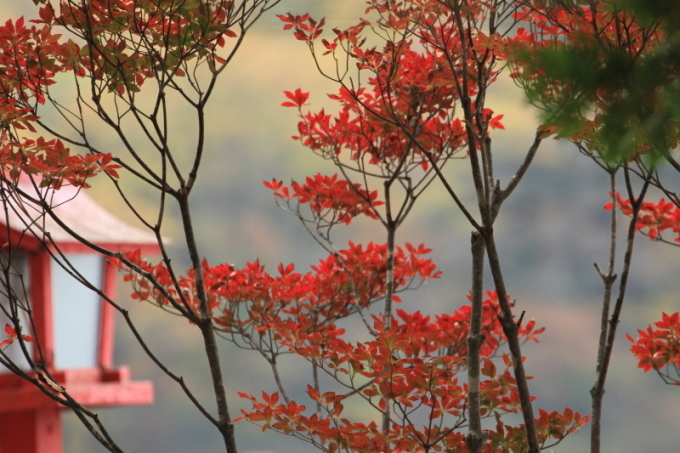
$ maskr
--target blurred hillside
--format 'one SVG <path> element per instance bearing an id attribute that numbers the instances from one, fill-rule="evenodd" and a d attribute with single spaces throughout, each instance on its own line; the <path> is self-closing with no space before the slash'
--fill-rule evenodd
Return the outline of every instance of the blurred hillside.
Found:
<path id="1" fill-rule="evenodd" d="M 200 179 L 193 196 L 193 215 L 197 223 L 202 254 L 212 263 L 228 262 L 240 267 L 257 258 L 271 269 L 280 262 L 294 262 L 301 272 L 324 255 L 294 217 L 277 208 L 262 181 L 275 177 L 287 181 L 318 172 L 333 173 L 334 169 L 289 138 L 296 132 L 295 110 L 281 107 L 283 90 L 311 90 L 310 109 L 334 108 L 325 95 L 336 88 L 318 74 L 305 46 L 283 30 L 274 14 L 312 12 L 315 17 L 325 16 L 329 26 L 349 26 L 363 11 L 363 1 L 285 0 L 250 32 L 242 49 L 224 75 L 210 107 L 210 140 Z M 561 409 L 567 406 L 588 414 L 593 379 L 602 285 L 592 263 L 608 260 L 608 217 L 602 206 L 607 200 L 608 176 L 568 144 L 551 141 L 543 144 L 531 169 L 501 211 L 496 229 L 509 292 L 517 301 L 517 307 L 547 329 L 540 344 L 526 346 L 528 372 L 536 378 L 529 383 L 539 408 Z M 651 438 L 655 453 L 678 452 L 680 425 L 677 409 L 680 389 L 664 386 L 655 376 L 637 371 L 623 335 L 658 319 L 661 311 L 680 311 L 679 250 L 639 237 L 628 295 L 605 396 L 603 452 L 648 452 Z M 131 407 L 100 410 L 102 418 L 124 449 L 141 453 L 197 453 L 223 451 L 217 436 L 171 381 L 162 375 L 142 353 L 127 330 L 119 323 L 116 363 L 130 365 L 134 379 L 152 379 L 156 383 L 157 401 L 153 407 Z M 405 297 L 404 308 L 432 313 L 449 312 L 462 305 L 469 290 L 469 227 L 440 186 L 436 182 L 419 202 L 397 238 L 398 242 L 424 243 L 434 249 L 433 258 L 444 272 L 444 277 Z M 211 388 L 197 332 L 184 322 L 149 306 L 126 302 L 152 347 L 179 374 L 184 375 L 201 400 L 210 401 Z M 494 111 L 505 114 L 505 130 L 493 135 L 499 177 L 504 183 L 512 175 L 532 139 L 536 124 L 534 111 L 524 105 L 522 95 L 511 82 L 503 81 L 493 91 Z M 233 398 L 229 403 L 235 417 L 240 403 L 235 391 L 256 393 L 275 389 L 269 370 L 254 354 L 228 348 L 224 352 L 226 381 Z M 242 452 L 311 453 L 314 449 L 289 438 L 239 423 L 237 438 Z M 98 453 L 103 451 L 70 414 L 64 414 L 67 453 Z M 379 228 L 369 222 L 359 220 L 340 232 L 336 242 L 384 241 Z M 129 222 L 135 221 L 108 185 L 97 183 L 91 192 L 100 203 Z M 172 239 L 173 261 L 187 266 L 181 247 L 182 236 L 177 219 L 170 218 L 163 235 Z M 26 0 L 0 0 L 2 20 L 23 14 L 33 16 L 33 3 Z M 466 192 L 468 163 L 464 160 L 451 163 L 447 173 L 469 201 L 472 194 Z M 587 451 L 589 427 L 553 449 L 556 453 Z M 141 187 L 130 186 L 136 204 L 151 217 L 157 201 Z M 180 111 L 171 127 L 178 132 L 175 145 L 191 144 Z M 284 369 L 284 377 L 293 383 L 306 364 L 293 362 Z"/>

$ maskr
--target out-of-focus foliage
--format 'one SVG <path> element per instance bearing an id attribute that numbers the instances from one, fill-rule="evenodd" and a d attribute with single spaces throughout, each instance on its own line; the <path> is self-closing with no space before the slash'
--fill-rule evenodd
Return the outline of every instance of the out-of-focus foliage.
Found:
<path id="1" fill-rule="evenodd" d="M 524 89 L 531 103 L 541 108 L 544 125 L 561 136 L 588 141 L 588 147 L 596 151 L 607 161 L 620 162 L 633 158 L 640 153 L 645 154 L 651 164 L 669 157 L 677 146 L 677 125 L 680 118 L 680 80 L 680 2 L 664 0 L 606 0 L 600 1 L 536 0 L 523 10 L 526 15 L 543 16 L 543 25 L 532 31 L 544 36 L 515 51 L 515 62 L 518 66 L 517 81 Z"/>

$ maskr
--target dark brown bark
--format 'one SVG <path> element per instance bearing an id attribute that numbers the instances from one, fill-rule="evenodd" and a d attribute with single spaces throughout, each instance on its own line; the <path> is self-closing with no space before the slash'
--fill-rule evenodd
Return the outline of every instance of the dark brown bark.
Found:
<path id="1" fill-rule="evenodd" d="M 388 253 L 386 263 L 386 289 L 384 313 L 384 325 L 385 331 L 389 330 L 391 325 L 392 309 L 392 300 L 394 289 L 394 280 L 393 276 L 395 239 L 395 228 L 392 224 L 391 219 L 388 219 L 387 238 Z M 391 408 L 389 400 L 388 400 L 382 416 L 382 428 L 384 432 L 388 431 L 390 429 L 391 421 Z"/>
<path id="2" fill-rule="evenodd" d="M 538 441 L 532 404 L 526 374 L 524 367 L 518 333 L 518 327 L 515 322 L 508 298 L 493 235 L 493 229 L 489 228 L 485 236 L 485 242 L 491 271 L 501 310 L 500 322 L 508 343 L 518 392 L 520 400 L 527 438 L 529 453 L 537 453 L 541 450 Z"/>
<path id="3" fill-rule="evenodd" d="M 484 240 L 478 232 L 473 232 L 471 241 L 472 261 L 472 293 L 470 327 L 467 341 L 468 349 L 467 362 L 468 370 L 468 417 L 469 421 L 468 432 L 465 441 L 469 453 L 483 453 L 486 436 L 482 431 L 480 405 L 480 348 L 485 336 L 481 334 L 482 314 L 482 303 L 484 256 Z"/>
<path id="4" fill-rule="evenodd" d="M 195 283 L 199 304 L 200 316 L 198 325 L 202 334 L 206 356 L 208 360 L 218 414 L 218 428 L 223 437 L 227 453 L 237 453 L 233 424 L 230 417 L 224 384 L 223 377 L 214 327 L 208 305 L 208 300 L 203 281 L 202 269 L 192 224 L 188 200 L 188 193 L 182 190 L 177 198 L 182 219 L 186 243 L 194 273 Z"/>

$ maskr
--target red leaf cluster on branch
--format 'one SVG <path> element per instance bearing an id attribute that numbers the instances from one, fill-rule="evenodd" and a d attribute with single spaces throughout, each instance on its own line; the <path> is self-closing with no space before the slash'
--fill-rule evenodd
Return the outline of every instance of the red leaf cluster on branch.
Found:
<path id="1" fill-rule="evenodd" d="M 80 101 L 80 106 L 104 112 L 96 107 L 104 93 L 114 93 L 125 103 L 134 105 L 133 94 L 139 91 L 145 80 L 155 78 L 167 84 L 174 78 L 186 75 L 187 62 L 193 59 L 206 61 L 213 72 L 226 61 L 217 50 L 225 45 L 225 38 L 237 36 L 233 29 L 233 5 L 231 1 L 203 1 L 177 2 L 170 0 L 143 2 L 131 0 L 96 0 L 84 2 L 61 2 L 55 7 L 50 1 L 39 9 L 40 19 L 31 21 L 42 26 L 27 26 L 23 18 L 7 21 L 0 29 L 0 130 L 2 134 L 0 160 L 7 175 L 15 181 L 21 172 L 42 176 L 42 186 L 50 185 L 57 188 L 64 182 L 78 186 L 88 187 L 86 180 L 101 170 L 114 178 L 119 177 L 110 155 L 93 150 L 87 144 L 77 143 L 89 151 L 90 155 L 71 154 L 60 139 L 48 139 L 22 136 L 22 130 L 36 132 L 36 123 L 42 124 L 37 112 L 49 97 L 48 88 L 53 84 L 58 73 L 73 71 L 76 76 L 91 78 L 92 105 L 87 105 L 90 99 Z M 81 40 L 63 42 L 53 29 L 63 27 Z M 71 119 L 73 127 L 79 121 Z"/>
<path id="2" fill-rule="evenodd" d="M 279 343 L 305 358 L 341 384 L 345 391 L 320 393 L 311 386 L 307 388 L 308 395 L 317 408 L 317 412 L 309 415 L 306 407 L 294 401 L 280 401 L 280 395 L 263 393 L 260 399 L 244 393 L 239 394 L 252 402 L 252 409 L 242 411 L 243 417 L 265 429 L 280 431 L 334 451 L 339 449 L 360 452 L 391 451 L 400 452 L 415 451 L 429 446 L 438 451 L 467 451 L 460 428 L 464 427 L 467 384 L 459 382 L 458 374 L 465 366 L 470 306 L 465 306 L 451 314 L 431 317 L 399 310 L 389 329 L 385 329 L 380 315 L 373 318 L 374 339 L 366 341 L 348 341 L 346 332 L 331 325 L 329 330 L 310 330 L 292 321 L 272 322 L 267 326 Z M 489 292 L 484 304 L 483 331 L 485 335 L 482 373 L 486 378 L 482 383 L 482 416 L 498 418 L 497 431 L 491 431 L 488 451 L 496 451 L 500 446 L 516 452 L 524 446 L 523 428 L 504 425 L 500 420 L 500 414 L 519 412 L 519 401 L 507 354 L 503 356 L 504 371 L 499 374 L 492 359 L 503 341 L 502 329 L 498 320 L 499 309 L 496 294 Z M 374 423 L 355 423 L 344 417 L 345 402 L 351 398 L 362 399 L 373 407 L 383 410 L 388 403 L 393 404 L 409 419 L 418 420 L 421 416 L 430 421 L 419 427 L 413 423 L 396 423 L 386 432 Z M 545 446 L 558 441 L 587 422 L 588 418 L 567 408 L 563 413 L 542 411 L 537 421 Z M 520 328 L 522 338 L 537 341 L 535 336 L 543 332 L 532 322 Z"/>
<path id="3" fill-rule="evenodd" d="M 338 175 L 328 176 L 318 174 L 313 177 L 307 177 L 304 185 L 293 181 L 291 185 L 292 192 L 279 181 L 263 182 L 267 188 L 274 190 L 276 196 L 289 202 L 294 199 L 298 204 L 309 204 L 316 219 L 323 219 L 327 224 L 340 223 L 349 224 L 353 218 L 360 214 L 376 219 L 374 208 L 385 203 L 377 200 L 378 195 L 377 191 L 369 192 L 361 188 L 360 184 L 351 184 L 344 179 L 338 180 Z"/>
<path id="4" fill-rule="evenodd" d="M 386 246 L 370 243 L 364 247 L 350 242 L 348 249 L 340 251 L 321 261 L 306 274 L 295 273 L 293 264 L 277 266 L 279 275 L 271 275 L 256 261 L 239 270 L 228 264 L 212 266 L 203 261 L 203 280 L 210 299 L 209 306 L 213 309 L 219 307 L 221 314 L 214 314 L 216 324 L 225 331 L 244 332 L 249 329 L 266 327 L 277 320 L 292 319 L 300 328 L 320 329 L 383 298 L 386 290 Z M 152 265 L 142 258 L 138 250 L 123 254 L 130 265 L 120 264 L 126 273 L 125 280 L 133 282 L 135 289 L 132 298 L 164 306 L 182 306 L 196 312 L 198 308 L 194 277 L 191 270 L 177 281 L 183 293 L 178 295 L 164 262 Z M 396 247 L 393 280 L 398 293 L 425 281 L 439 277 L 440 273 L 430 259 L 421 257 L 431 252 L 422 245 L 416 247 L 406 243 L 406 250 Z M 152 276 L 158 284 L 154 286 L 144 274 Z"/>
<path id="5" fill-rule="evenodd" d="M 35 124 L 41 119 L 35 113 L 37 106 L 45 103 L 47 87 L 55 83 L 55 74 L 73 69 L 69 62 L 74 43 L 59 43 L 59 35 L 52 34 L 50 26 L 46 25 L 41 28 L 35 26 L 27 27 L 21 17 L 14 22 L 10 20 L 0 27 L 0 46 L 3 50 L 0 57 L 0 164 L 9 178 L 16 182 L 22 172 L 40 177 L 42 186 L 60 187 L 64 182 L 77 186 L 89 187 L 86 180 L 102 170 L 113 177 L 118 177 L 116 170 L 119 166 L 113 163 L 110 154 L 72 155 L 60 139 L 30 138 L 20 137 L 23 131 L 36 132 Z"/>
<path id="6" fill-rule="evenodd" d="M 59 35 L 53 35 L 49 26 L 38 28 L 36 26 L 26 27 L 23 17 L 15 21 L 9 20 L 0 28 L 0 47 L 2 51 L 0 55 L 0 91 L 4 105 L 13 101 L 24 103 L 32 99 L 41 104 L 45 103 L 45 88 L 55 83 L 54 78 L 56 74 L 65 70 L 64 65 L 67 58 L 66 47 L 59 42 Z"/>
<path id="7" fill-rule="evenodd" d="M 642 203 L 636 224 L 635 229 L 653 240 L 669 242 L 662 238 L 662 233 L 667 230 L 677 235 L 673 241 L 680 243 L 680 207 L 674 203 L 668 202 L 662 197 L 659 202 L 655 203 L 645 201 Z M 633 216 L 633 209 L 630 199 L 622 199 L 618 191 L 616 194 L 616 205 L 625 216 Z M 604 205 L 604 209 L 611 210 L 613 206 L 612 202 L 609 202 Z"/>
<path id="8" fill-rule="evenodd" d="M 5 335 L 6 333 L 7 338 L 0 343 L 0 348 L 2 348 L 9 345 L 15 341 L 20 337 L 23 341 L 30 342 L 34 341 L 34 338 L 30 336 L 17 333 L 16 329 L 8 324 L 6 324 L 4 329 Z"/>
<path id="9" fill-rule="evenodd" d="M 225 45 L 225 37 L 237 37 L 230 24 L 233 7 L 233 1 L 197 1 L 177 2 L 170 0 L 143 2 L 132 0 L 94 0 L 80 4 L 63 2 L 58 13 L 50 4 L 40 9 L 43 21 L 64 26 L 87 41 L 88 45 L 81 49 L 71 42 L 70 61 L 77 73 L 104 82 L 106 87 L 122 96 L 127 92 L 138 92 L 147 78 L 169 79 L 173 77 L 186 75 L 186 61 L 196 58 L 206 61 L 214 71 L 216 65 L 226 62 L 216 51 Z"/>
<path id="10" fill-rule="evenodd" d="M 633 355 L 638 361 L 638 367 L 645 372 L 655 370 L 667 384 L 680 385 L 680 313 L 670 315 L 662 313 L 662 320 L 648 326 L 646 330 L 638 330 L 637 339 L 627 333 L 626 337 L 632 344 L 630 350 Z"/>

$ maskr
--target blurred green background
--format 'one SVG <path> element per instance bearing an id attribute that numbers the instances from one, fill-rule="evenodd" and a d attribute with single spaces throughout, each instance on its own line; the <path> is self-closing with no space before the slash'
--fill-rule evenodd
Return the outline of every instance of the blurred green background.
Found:
<path id="1" fill-rule="evenodd" d="M 294 217 L 277 208 L 262 181 L 275 177 L 287 181 L 318 172 L 332 174 L 335 170 L 289 137 L 296 133 L 296 111 L 280 107 L 284 91 L 299 88 L 311 92 L 311 110 L 335 107 L 324 95 L 337 89 L 319 75 L 305 46 L 283 30 L 275 14 L 312 12 L 315 17 L 325 16 L 328 26 L 349 26 L 363 13 L 364 1 L 285 0 L 256 25 L 225 74 L 210 105 L 208 150 L 192 202 L 201 253 L 213 264 L 228 262 L 240 267 L 257 258 L 271 270 L 280 262 L 294 262 L 300 271 L 325 256 Z M 496 229 L 508 289 L 520 309 L 547 329 L 539 344 L 525 346 L 528 373 L 536 377 L 529 383 L 538 407 L 561 410 L 567 406 L 588 414 L 598 334 L 602 285 L 592 263 L 606 263 L 608 247 L 608 214 L 601 208 L 607 200 L 608 176 L 566 142 L 545 141 L 530 171 L 503 208 Z M 630 285 L 608 381 L 603 424 L 603 452 L 677 452 L 680 428 L 678 409 L 680 389 L 664 386 L 657 377 L 637 370 L 623 335 L 659 319 L 662 311 L 670 312 L 680 310 L 679 250 L 639 237 Z M 100 409 L 99 413 L 114 437 L 126 451 L 143 453 L 196 453 L 224 451 L 218 435 L 181 393 L 180 389 L 154 367 L 119 321 L 115 363 L 130 365 L 134 379 L 152 379 L 156 387 L 156 402 L 153 406 Z M 443 277 L 406 297 L 403 307 L 428 313 L 449 312 L 464 304 L 470 287 L 469 240 L 470 228 L 438 183 L 434 183 L 398 234 L 398 242 L 424 243 L 434 249 L 433 258 L 444 272 Z M 128 288 L 121 286 L 120 295 L 152 347 L 176 373 L 184 375 L 201 400 L 210 405 L 211 388 L 198 332 L 182 320 L 127 298 Z M 524 104 L 522 94 L 510 81 L 502 80 L 492 89 L 492 105 L 496 113 L 503 113 L 506 129 L 493 135 L 499 179 L 508 181 L 531 142 L 538 115 Z M 224 347 L 223 355 L 232 416 L 238 416 L 242 404 L 235 392 L 275 391 L 269 368 L 255 354 Z M 316 450 L 302 442 L 239 422 L 236 436 L 241 452 L 308 453 Z M 65 453 L 96 453 L 104 451 L 71 414 L 64 413 Z M 356 242 L 383 241 L 380 228 L 371 222 L 359 220 L 338 233 L 338 245 L 351 238 Z M 109 186 L 97 183 L 90 193 L 110 211 L 130 222 L 135 221 Z M 37 15 L 29 0 L 0 0 L 2 19 Z M 467 161 L 456 161 L 445 170 L 455 187 L 469 201 Z M 186 268 L 178 219 L 170 218 L 163 234 L 174 241 L 171 247 L 175 262 Z M 556 452 L 587 451 L 588 427 L 552 449 Z M 292 361 L 282 372 L 297 393 L 306 387 L 299 370 L 308 371 L 306 363 Z M 176 146 L 190 146 L 190 134 L 180 112 L 175 112 Z M 133 187 L 135 202 L 150 216 L 157 201 L 153 195 Z M 358 410 L 348 407 L 348 415 L 362 417 Z M 671 175 L 672 185 L 678 187 L 678 177 Z M 114 142 L 106 151 L 117 152 Z"/>

